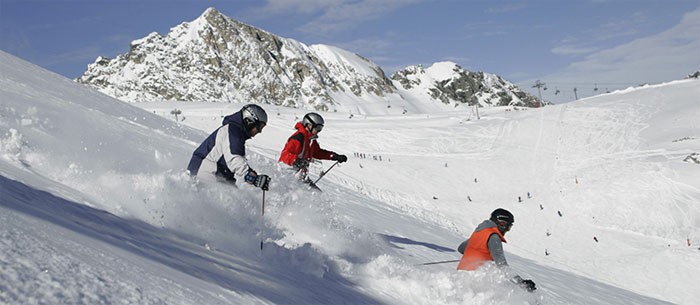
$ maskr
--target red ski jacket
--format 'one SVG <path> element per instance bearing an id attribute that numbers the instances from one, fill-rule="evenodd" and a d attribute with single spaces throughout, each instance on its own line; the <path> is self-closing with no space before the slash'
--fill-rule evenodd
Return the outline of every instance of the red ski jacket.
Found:
<path id="1" fill-rule="evenodd" d="M 295 126 L 297 130 L 288 140 L 281 153 L 279 161 L 291 166 L 297 158 L 302 158 L 311 161 L 312 158 L 317 159 L 330 160 L 335 153 L 335 152 L 322 149 L 317 142 L 315 136 L 308 132 L 301 122 L 297 122 Z"/>

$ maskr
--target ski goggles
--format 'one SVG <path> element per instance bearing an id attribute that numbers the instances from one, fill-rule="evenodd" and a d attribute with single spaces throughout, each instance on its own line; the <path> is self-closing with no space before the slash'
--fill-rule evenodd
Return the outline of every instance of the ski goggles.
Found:
<path id="1" fill-rule="evenodd" d="M 256 129 L 257 127 L 258 133 L 261 133 L 263 129 L 266 125 L 267 124 L 263 122 L 259 122 L 255 125 Z"/>
<path id="2" fill-rule="evenodd" d="M 514 224 L 513 222 L 509 222 L 504 220 L 499 220 L 498 223 L 499 221 L 498 225 L 499 225 L 504 228 L 505 228 L 506 231 L 509 231 L 512 227 Z"/>

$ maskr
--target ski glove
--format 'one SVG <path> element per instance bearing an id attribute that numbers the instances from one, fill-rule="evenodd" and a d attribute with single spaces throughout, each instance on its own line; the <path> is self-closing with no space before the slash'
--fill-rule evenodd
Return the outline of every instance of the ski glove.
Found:
<path id="1" fill-rule="evenodd" d="M 254 183 L 255 186 L 260 188 L 264 191 L 270 190 L 269 189 L 269 184 L 271 180 L 271 178 L 267 175 L 263 175 L 265 174 L 261 175 L 258 175 Z"/>
<path id="2" fill-rule="evenodd" d="M 297 158 L 292 164 L 294 168 L 299 169 L 304 169 L 308 168 L 309 164 L 309 162 L 307 159 L 301 158 Z"/>
<path id="3" fill-rule="evenodd" d="M 250 169 L 246 175 L 244 177 L 245 181 L 248 183 L 260 188 L 265 191 L 269 190 L 269 184 L 271 180 L 271 178 L 267 175 L 258 175 L 256 171 Z"/>
<path id="4" fill-rule="evenodd" d="M 515 276 L 514 279 L 517 284 L 521 287 L 529 292 L 534 292 L 536 289 L 536 284 L 531 280 L 527 279 L 523 279 L 519 276 Z"/>
<path id="5" fill-rule="evenodd" d="M 460 244 L 457 249 L 460 254 L 464 254 L 464 252 L 469 241 L 469 239 L 467 239 Z"/>
<path id="6" fill-rule="evenodd" d="M 257 177 L 257 172 L 251 169 L 250 168 L 244 177 L 245 182 L 250 184 L 254 184 Z"/>
<path id="7" fill-rule="evenodd" d="M 338 161 L 339 163 L 343 163 L 347 161 L 347 157 L 345 155 L 335 154 L 334 154 L 331 156 L 331 160 Z"/>

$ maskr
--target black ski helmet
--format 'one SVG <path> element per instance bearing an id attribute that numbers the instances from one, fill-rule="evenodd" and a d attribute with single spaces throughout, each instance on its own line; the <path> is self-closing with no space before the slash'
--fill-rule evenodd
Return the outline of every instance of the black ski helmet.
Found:
<path id="1" fill-rule="evenodd" d="M 320 132 L 322 129 L 324 125 L 324 120 L 320 114 L 314 112 L 310 112 L 305 115 L 302 120 L 302 125 L 306 127 L 309 123 L 310 124 L 312 129 L 315 128 Z"/>
<path id="2" fill-rule="evenodd" d="M 258 128 L 258 131 L 260 131 L 263 125 L 267 124 L 267 115 L 264 109 L 258 105 L 254 104 L 246 104 L 241 110 L 243 122 L 245 126 L 249 131 L 256 127 Z"/>
<path id="3" fill-rule="evenodd" d="M 514 222 L 514 217 L 512 213 L 502 208 L 497 208 L 499 209 L 494 210 L 491 214 L 490 220 L 494 222 L 500 227 L 502 227 L 507 231 L 510 229 Z"/>

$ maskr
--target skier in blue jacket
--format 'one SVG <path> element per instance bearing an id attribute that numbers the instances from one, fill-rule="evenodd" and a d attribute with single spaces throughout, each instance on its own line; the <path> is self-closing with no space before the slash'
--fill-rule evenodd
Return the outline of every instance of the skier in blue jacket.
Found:
<path id="1" fill-rule="evenodd" d="M 204 159 L 215 162 L 217 166 L 216 176 L 235 184 L 235 176 L 243 176 L 245 182 L 265 190 L 269 190 L 270 177 L 266 175 L 259 175 L 249 165 L 245 156 L 245 141 L 262 132 L 267 122 L 267 115 L 263 108 L 255 104 L 247 104 L 239 111 L 224 118 L 221 126 L 206 138 L 194 152 L 187 168 L 190 175 L 196 176 Z"/>

